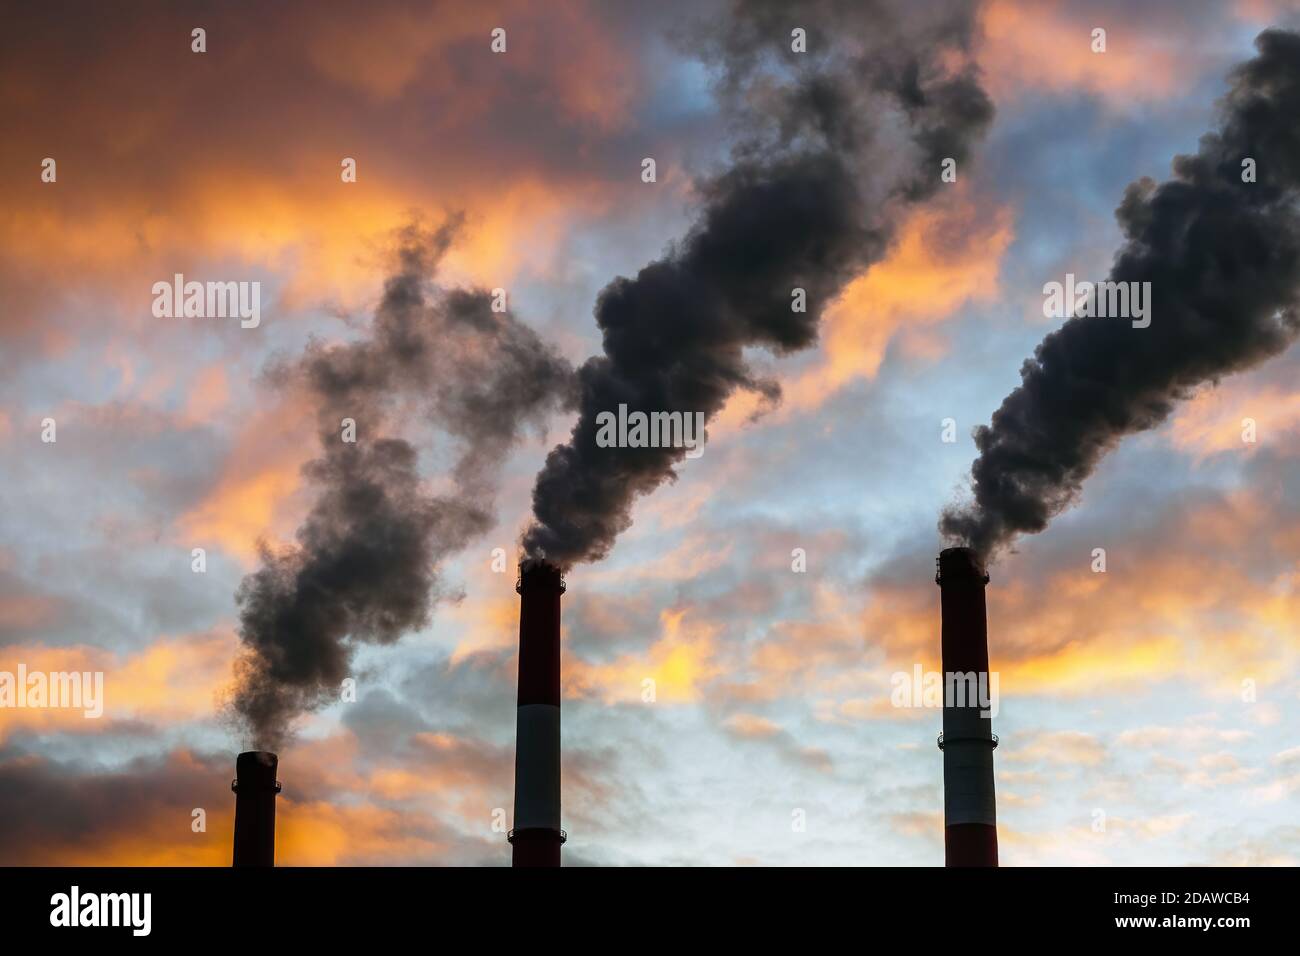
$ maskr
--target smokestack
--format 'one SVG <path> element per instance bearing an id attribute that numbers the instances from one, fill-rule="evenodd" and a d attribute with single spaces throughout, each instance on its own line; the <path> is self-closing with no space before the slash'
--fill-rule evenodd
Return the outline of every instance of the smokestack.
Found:
<path id="1" fill-rule="evenodd" d="M 544 560 L 527 559 L 521 563 L 516 590 L 520 597 L 519 661 L 514 826 L 508 837 L 513 848 L 512 865 L 518 867 L 560 866 L 560 848 L 567 838 L 560 826 L 560 646 L 561 596 L 566 588 L 560 568 Z"/>
<path id="2" fill-rule="evenodd" d="M 276 778 L 278 759 L 277 754 L 261 751 L 250 751 L 239 754 L 237 761 L 237 776 L 230 787 L 236 794 L 233 860 L 233 867 L 274 866 L 275 822 L 275 798 L 282 788 Z"/>
<path id="3" fill-rule="evenodd" d="M 939 554 L 936 582 L 941 588 L 941 634 L 945 695 L 940 746 L 944 758 L 945 866 L 998 866 L 993 765 L 993 752 L 999 740 L 991 731 L 991 719 L 981 716 L 980 694 L 973 692 L 981 676 L 985 687 L 990 687 L 985 592 L 989 577 L 975 549 L 962 547 L 945 549 Z M 964 681 L 962 675 L 976 675 L 974 680 Z"/>

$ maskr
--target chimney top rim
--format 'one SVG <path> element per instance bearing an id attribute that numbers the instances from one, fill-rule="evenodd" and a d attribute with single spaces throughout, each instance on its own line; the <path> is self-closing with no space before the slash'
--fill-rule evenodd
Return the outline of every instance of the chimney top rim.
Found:
<path id="1" fill-rule="evenodd" d="M 945 581 L 979 581 L 987 585 L 989 577 L 985 563 L 974 548 L 962 546 L 946 548 L 941 551 L 936 560 L 936 583 L 942 586 Z"/>
<path id="2" fill-rule="evenodd" d="M 544 558 L 525 558 L 519 562 L 516 592 L 521 594 L 525 586 L 547 588 L 562 594 L 566 589 L 564 570 L 560 565 Z"/>

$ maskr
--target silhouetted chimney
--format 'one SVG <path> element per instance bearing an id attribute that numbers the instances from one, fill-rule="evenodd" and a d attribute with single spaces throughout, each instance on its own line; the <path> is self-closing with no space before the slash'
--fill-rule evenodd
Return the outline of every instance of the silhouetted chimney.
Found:
<path id="1" fill-rule="evenodd" d="M 508 838 L 513 847 L 512 862 L 514 866 L 560 866 L 560 848 L 567 838 L 560 826 L 560 646 L 561 597 L 566 587 L 559 567 L 541 560 L 527 559 L 521 563 L 516 590 L 521 596 L 520 613 L 514 824 Z"/>
<path id="2" fill-rule="evenodd" d="M 233 866 L 273 866 L 275 839 L 275 798 L 282 788 L 276 779 L 278 756 L 273 753 L 257 751 L 240 753 L 237 759 L 237 776 L 230 787 L 236 794 L 233 859 Z"/>
<path id="3" fill-rule="evenodd" d="M 993 764 L 993 751 L 998 741 L 991 729 L 991 718 L 981 716 L 979 693 L 961 693 L 952 701 L 949 689 L 972 690 L 982 674 L 986 689 L 990 687 L 985 590 L 989 577 L 978 555 L 971 548 L 949 548 L 939 554 L 936 582 L 941 588 L 941 631 L 944 689 L 943 731 L 938 742 L 944 758 L 945 857 L 946 866 L 998 866 Z"/>

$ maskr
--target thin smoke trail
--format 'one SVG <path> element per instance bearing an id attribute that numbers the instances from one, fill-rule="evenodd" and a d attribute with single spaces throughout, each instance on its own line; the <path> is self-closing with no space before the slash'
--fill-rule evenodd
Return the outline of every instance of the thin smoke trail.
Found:
<path id="1" fill-rule="evenodd" d="M 432 234 L 412 225 L 400 235 L 397 270 L 388 279 L 369 334 L 356 342 L 328 345 L 313 341 L 299 361 L 275 367 L 271 376 L 283 386 L 302 388 L 316 406 L 321 455 L 303 469 L 316 498 L 291 547 L 277 551 L 261 545 L 261 567 L 244 579 L 237 594 L 242 648 L 231 705 L 256 748 L 273 750 L 289 735 L 294 719 L 336 697 L 358 643 L 388 644 L 427 624 L 439 595 L 439 565 L 492 526 L 496 474 L 506 454 L 525 430 L 572 400 L 572 368 L 509 312 L 494 312 L 487 291 L 438 288 L 430 278 L 460 225 L 455 218 Z M 423 410 L 429 422 L 452 437 L 459 451 L 450 473 L 452 493 L 432 494 L 419 471 L 417 447 L 399 435 L 398 421 L 411 404 Z M 345 417 L 356 422 L 356 443 L 342 441 L 340 426 Z"/>

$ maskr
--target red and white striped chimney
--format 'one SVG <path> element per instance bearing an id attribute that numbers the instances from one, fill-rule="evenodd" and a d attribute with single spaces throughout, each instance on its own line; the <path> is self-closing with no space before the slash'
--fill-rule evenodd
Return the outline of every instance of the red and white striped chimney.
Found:
<path id="1" fill-rule="evenodd" d="M 566 587 L 559 567 L 541 560 L 528 559 L 521 563 L 516 590 L 520 595 L 520 633 L 515 780 L 514 828 L 509 832 L 513 866 L 560 866 L 560 846 L 567 840 L 560 824 L 560 648 L 561 597 Z"/>
<path id="2" fill-rule="evenodd" d="M 953 685 L 953 675 L 983 675 L 986 687 L 990 687 L 985 590 L 989 577 L 978 555 L 971 548 L 948 548 L 939 555 L 936 582 L 941 588 L 941 626 L 942 662 L 945 692 L 942 734 L 938 743 L 944 758 L 945 866 L 998 866 L 993 763 L 993 751 L 997 745 L 990 718 L 982 716 L 979 694 L 964 694 L 950 701 L 947 689 Z"/>

